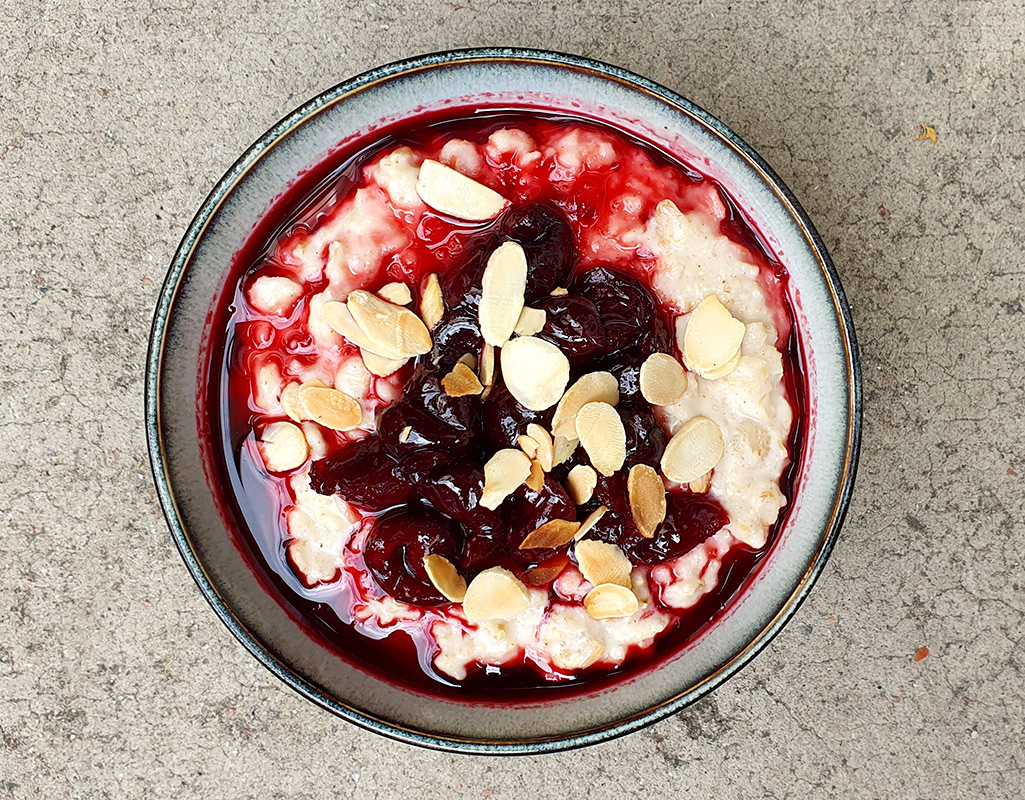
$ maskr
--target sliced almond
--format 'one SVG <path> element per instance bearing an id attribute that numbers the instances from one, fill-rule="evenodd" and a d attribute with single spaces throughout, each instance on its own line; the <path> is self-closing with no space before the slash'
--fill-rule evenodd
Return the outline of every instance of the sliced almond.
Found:
<path id="1" fill-rule="evenodd" d="M 545 474 L 540 464 L 535 460 L 531 460 L 531 469 L 530 474 L 524 484 L 533 491 L 540 492 L 544 486 L 545 480 Z"/>
<path id="2" fill-rule="evenodd" d="M 579 443 L 577 437 L 569 438 L 562 436 L 555 436 L 553 440 L 553 466 L 557 466 L 568 460 L 574 453 Z"/>
<path id="3" fill-rule="evenodd" d="M 386 377 L 394 373 L 408 362 L 409 358 L 395 359 L 387 358 L 365 349 L 361 349 L 360 354 L 364 364 L 369 372 L 374 375 L 380 377 Z"/>
<path id="4" fill-rule="evenodd" d="M 488 387 L 494 383 L 496 362 L 495 357 L 495 350 L 492 345 L 485 343 L 482 348 L 479 369 L 479 377 L 483 386 Z"/>
<path id="5" fill-rule="evenodd" d="M 570 562 L 568 556 L 558 556 L 547 562 L 531 569 L 525 574 L 524 579 L 527 584 L 533 586 L 541 586 L 556 580 Z"/>
<path id="6" fill-rule="evenodd" d="M 549 472 L 553 469 L 554 463 L 554 443 L 551 436 L 546 429 L 535 423 L 530 423 L 527 427 L 527 435 L 536 442 L 538 446 L 534 456 L 540 463 L 545 472 Z"/>
<path id="7" fill-rule="evenodd" d="M 437 274 L 431 273 L 427 277 L 421 290 L 420 307 L 421 318 L 428 329 L 433 330 L 444 316 L 445 308 L 441 286 Z"/>
<path id="8" fill-rule="evenodd" d="M 569 379 L 570 367 L 568 359 L 555 345 L 537 338 L 524 336 L 510 341 L 502 347 L 500 355 L 501 369 L 507 389 L 520 404 L 533 411 L 542 411 L 557 403 L 563 396 Z"/>
<path id="9" fill-rule="evenodd" d="M 430 333 L 422 320 L 410 310 L 386 301 L 365 290 L 357 290 L 350 293 L 346 305 L 354 321 L 365 333 L 371 344 L 368 349 L 385 357 L 399 359 L 421 355 L 430 351 L 432 344 Z"/>
<path id="10" fill-rule="evenodd" d="M 704 475 L 688 483 L 688 487 L 691 492 L 698 494 L 706 493 L 710 490 L 712 472 L 706 472 Z"/>
<path id="11" fill-rule="evenodd" d="M 576 418 L 576 427 L 577 435 L 595 469 L 604 476 L 611 476 L 622 467 L 626 456 L 626 439 L 625 430 L 621 419 L 615 408 L 606 402 L 590 402 L 581 407 Z"/>
<path id="12" fill-rule="evenodd" d="M 346 304 L 334 300 L 323 304 L 320 311 L 322 319 L 336 332 L 352 343 L 364 350 L 373 352 L 384 357 L 389 357 L 376 352 L 374 344 L 363 329 L 356 323 Z"/>
<path id="13" fill-rule="evenodd" d="M 568 474 L 566 481 L 566 489 L 572 501 L 577 505 L 582 505 L 590 501 L 597 484 L 597 473 L 593 468 L 587 465 L 575 465 Z"/>
<path id="14" fill-rule="evenodd" d="M 604 516 L 608 510 L 607 506 L 601 505 L 590 513 L 583 521 L 580 527 L 574 537 L 575 540 L 580 541 L 591 531 Z"/>
<path id="15" fill-rule="evenodd" d="M 526 435 L 520 435 L 517 439 L 517 443 L 521 450 L 531 459 L 536 459 L 537 451 L 539 446 L 537 441 L 533 437 Z"/>
<path id="16" fill-rule="evenodd" d="M 508 448 L 497 451 L 484 466 L 484 489 L 478 504 L 491 510 L 496 509 L 507 497 L 526 481 L 531 471 L 531 463 L 527 456 L 519 450 Z"/>
<path id="17" fill-rule="evenodd" d="M 687 483 L 698 479 L 714 468 L 722 457 L 724 450 L 724 442 L 721 430 L 715 422 L 703 416 L 699 416 L 691 419 L 680 428 L 666 446 L 661 462 L 661 470 L 670 480 L 680 483 Z"/>
<path id="18" fill-rule="evenodd" d="M 458 363 L 464 364 L 472 370 L 476 370 L 477 364 L 477 357 L 470 353 L 466 353 L 458 359 Z"/>
<path id="19" fill-rule="evenodd" d="M 420 166 L 416 188 L 417 193 L 424 203 L 435 210 L 459 219 L 474 221 L 484 221 L 497 216 L 507 204 L 506 199 L 497 192 L 451 168 L 433 160 L 427 159 Z"/>
<path id="20" fill-rule="evenodd" d="M 615 584 L 601 584 L 594 587 L 584 598 L 584 607 L 590 617 L 594 619 L 607 619 L 628 617 L 637 612 L 639 608 L 639 602 L 631 589 Z"/>
<path id="21" fill-rule="evenodd" d="M 463 363 L 459 362 L 454 367 L 441 381 L 442 388 L 449 397 L 461 397 L 471 395 L 478 395 L 482 392 L 484 387 L 470 367 Z"/>
<path id="22" fill-rule="evenodd" d="M 481 332 L 486 342 L 497 347 L 503 346 L 511 337 L 523 311 L 527 271 L 527 263 L 523 247 L 516 242 L 507 241 L 498 247 L 490 256 L 483 274 L 481 296 L 478 312 Z"/>
<path id="23" fill-rule="evenodd" d="M 258 448 L 268 471 L 279 473 L 288 472 L 302 465 L 308 459 L 309 447 L 301 428 L 290 422 L 280 421 L 271 423 L 262 429 Z"/>
<path id="24" fill-rule="evenodd" d="M 302 403 L 300 393 L 301 389 L 308 387 L 320 387 L 327 388 L 327 385 L 318 379 L 315 379 L 302 384 L 291 382 L 280 393 L 280 404 L 285 414 L 295 421 L 300 422 L 310 419 Z"/>
<path id="25" fill-rule="evenodd" d="M 630 576 L 633 568 L 631 563 L 622 550 L 616 545 L 594 540 L 583 539 L 575 544 L 574 551 L 578 567 L 584 578 L 595 586 L 608 583 L 630 586 Z"/>
<path id="26" fill-rule="evenodd" d="M 352 430 L 362 423 L 362 408 L 359 402 L 345 393 L 335 389 L 312 386 L 306 386 L 300 389 L 298 396 L 306 412 L 306 418 L 333 430 L 344 431 Z"/>
<path id="27" fill-rule="evenodd" d="M 555 297 L 560 297 L 567 296 L 569 293 L 568 289 L 564 287 L 557 287 L 550 292 L 550 296 Z"/>
<path id="28" fill-rule="evenodd" d="M 529 590 L 509 571 L 500 567 L 493 567 L 483 571 L 473 578 L 468 587 L 463 602 L 463 611 L 468 621 L 476 623 L 497 620 L 513 620 L 528 608 L 530 603 Z"/>
<path id="29" fill-rule="evenodd" d="M 405 426 L 400 433 L 398 439 L 400 443 L 406 443 L 408 440 L 412 432 L 412 426 Z"/>
<path id="30" fill-rule="evenodd" d="M 424 557 L 423 564 L 430 581 L 439 592 L 450 601 L 456 603 L 462 603 L 467 593 L 467 583 L 459 574 L 454 565 L 442 556 L 435 554 L 431 554 Z"/>
<path id="31" fill-rule="evenodd" d="M 640 390 L 644 399 L 652 405 L 661 406 L 672 405 L 680 400 L 687 388 L 687 377 L 684 368 L 673 356 L 663 353 L 652 353 L 641 366 L 639 377 Z"/>
<path id="32" fill-rule="evenodd" d="M 514 328 L 514 332 L 518 335 L 523 336 L 531 336 L 541 331 L 545 325 L 547 315 L 545 310 L 524 306 L 521 312 L 518 320 Z"/>
<path id="33" fill-rule="evenodd" d="M 687 368 L 700 374 L 717 370 L 727 365 L 739 351 L 746 329 L 744 323 L 734 318 L 715 295 L 708 295 L 692 311 L 687 321 L 681 348 Z"/>
<path id="34" fill-rule="evenodd" d="M 577 439 L 576 426 L 576 416 L 582 406 L 591 402 L 604 402 L 614 406 L 619 402 L 618 380 L 609 372 L 594 372 L 583 375 L 565 392 L 558 404 L 552 422 L 552 436 L 570 439 Z"/>
<path id="35" fill-rule="evenodd" d="M 553 549 L 564 546 L 573 540 L 575 534 L 580 526 L 580 522 L 556 519 L 543 524 L 526 536 L 519 546 L 520 550 L 535 549 Z"/>
<path id="36" fill-rule="evenodd" d="M 716 380 L 726 377 L 734 372 L 739 366 L 742 356 L 742 347 L 731 360 L 720 368 L 702 373 L 702 377 L 708 380 Z"/>
<path id="37" fill-rule="evenodd" d="M 629 501 L 633 519 L 643 537 L 651 538 L 665 519 L 667 508 L 665 485 L 659 473 L 649 465 L 639 464 L 630 468 L 627 482 Z"/>
<path id="38" fill-rule="evenodd" d="M 402 306 L 409 305 L 412 301 L 412 295 L 408 285 L 401 282 L 391 282 L 383 286 L 378 290 L 377 294 L 384 299 L 392 303 Z"/>

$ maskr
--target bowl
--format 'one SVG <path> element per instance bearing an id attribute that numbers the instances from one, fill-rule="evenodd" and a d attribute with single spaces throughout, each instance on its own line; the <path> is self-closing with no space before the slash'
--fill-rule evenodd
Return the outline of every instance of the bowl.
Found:
<path id="1" fill-rule="evenodd" d="M 157 489 L 172 535 L 191 574 L 216 613 L 237 639 L 278 678 L 312 701 L 355 724 L 405 742 L 459 752 L 499 754 L 538 753 L 591 744 L 633 731 L 681 710 L 715 689 L 755 657 L 793 616 L 824 567 L 842 524 L 856 470 L 861 422 L 860 377 L 854 331 L 840 281 L 817 233 L 791 192 L 756 153 L 720 122 L 678 95 L 642 77 L 585 58 L 531 50 L 477 49 L 422 56 L 381 67 L 335 86 L 289 114 L 256 141 L 217 183 L 189 226 L 170 267 L 155 312 L 147 363 L 146 422 L 149 448 Z M 643 673 L 569 695 L 554 691 L 511 704 L 422 694 L 384 679 L 343 658 L 299 616 L 256 565 L 256 556 L 234 529 L 203 452 L 207 431 L 199 400 L 210 337 L 211 311 L 221 294 L 232 259 L 263 212 L 298 175 L 319 162 L 342 141 L 416 114 L 473 104 L 526 106 L 607 120 L 681 157 L 721 183 L 755 222 L 787 268 L 808 390 L 805 448 L 790 509 L 773 546 L 747 587 L 701 636 Z"/>

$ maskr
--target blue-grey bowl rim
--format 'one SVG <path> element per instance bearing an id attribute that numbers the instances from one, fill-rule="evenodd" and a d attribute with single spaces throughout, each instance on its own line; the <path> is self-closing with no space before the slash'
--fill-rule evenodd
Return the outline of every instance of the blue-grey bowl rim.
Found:
<path id="1" fill-rule="evenodd" d="M 276 677 L 303 696 L 340 717 L 366 729 L 405 743 L 454 753 L 492 755 L 526 755 L 564 751 L 607 741 L 653 724 L 689 706 L 718 687 L 754 659 L 782 629 L 804 601 L 828 561 L 845 518 L 857 472 L 862 428 L 862 376 L 851 312 L 838 274 L 821 238 L 797 198 L 766 162 L 725 124 L 674 91 L 630 71 L 589 58 L 551 51 L 520 48 L 467 48 L 422 55 L 380 66 L 333 86 L 292 111 L 259 137 L 220 178 L 187 228 L 162 285 L 151 328 L 145 373 L 145 417 L 148 452 L 159 500 L 177 549 L 208 603 L 235 638 Z M 408 72 L 458 62 L 475 60 L 522 61 L 587 71 L 642 89 L 691 114 L 740 151 L 757 166 L 803 228 L 825 276 L 842 324 L 841 336 L 848 356 L 849 412 L 845 468 L 831 524 L 804 579 L 772 621 L 737 658 L 695 688 L 630 719 L 617 721 L 588 732 L 552 739 L 499 743 L 445 738 L 399 727 L 338 703 L 286 667 L 254 638 L 217 594 L 189 546 L 166 475 L 159 422 L 158 399 L 165 330 L 177 291 L 195 245 L 224 197 L 268 149 L 325 106 L 362 87 Z"/>

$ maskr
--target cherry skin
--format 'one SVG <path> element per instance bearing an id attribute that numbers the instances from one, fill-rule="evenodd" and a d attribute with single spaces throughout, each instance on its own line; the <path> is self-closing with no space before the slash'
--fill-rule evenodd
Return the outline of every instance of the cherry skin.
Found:
<path id="1" fill-rule="evenodd" d="M 537 306 L 547 313 L 544 327 L 537 337 L 556 345 L 570 361 L 572 367 L 576 368 L 584 365 L 593 357 L 603 352 L 605 345 L 605 331 L 596 307 L 591 301 L 581 297 L 565 296 L 544 298 Z"/>
<path id="2" fill-rule="evenodd" d="M 515 241 L 523 247 L 529 267 L 525 297 L 528 304 L 536 303 L 558 287 L 565 287 L 568 282 L 574 260 L 574 243 L 572 229 L 562 213 L 550 205 L 533 204 L 512 208 L 500 219 L 499 230 L 505 239 Z"/>
<path id="3" fill-rule="evenodd" d="M 375 520 L 363 548 L 363 556 L 368 569 L 383 590 L 400 601 L 423 606 L 441 605 L 449 602 L 431 583 L 423 564 L 424 557 L 433 554 L 440 555 L 451 561 L 455 560 L 460 548 L 456 529 L 450 520 L 428 507 L 417 504 L 390 510 Z"/>

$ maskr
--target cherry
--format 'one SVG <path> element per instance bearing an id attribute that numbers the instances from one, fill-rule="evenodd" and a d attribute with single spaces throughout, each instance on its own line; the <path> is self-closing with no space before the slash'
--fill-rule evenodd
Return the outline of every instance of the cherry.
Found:
<path id="1" fill-rule="evenodd" d="M 526 255 L 528 267 L 527 286 L 525 297 L 528 304 L 535 303 L 560 286 L 566 286 L 574 260 L 574 243 L 572 229 L 562 213 L 553 207 L 541 203 L 514 207 L 504 215 L 499 223 L 499 229 L 504 238 L 513 240 L 522 245 Z"/>
<path id="2" fill-rule="evenodd" d="M 438 554 L 454 562 L 461 547 L 455 527 L 449 519 L 423 505 L 410 505 L 388 511 L 374 521 L 363 548 L 363 554 L 366 565 L 382 589 L 400 601 L 418 605 L 434 606 L 449 602 L 433 585 L 427 575 L 423 563 L 424 556 Z"/>
<path id="3" fill-rule="evenodd" d="M 407 385 L 403 399 L 386 410 L 378 422 L 379 436 L 389 454 L 397 457 L 405 453 L 426 447 L 444 450 L 455 456 L 471 452 L 475 448 L 480 432 L 480 420 L 476 397 L 449 397 L 441 386 L 442 373 L 421 367 Z"/>
<path id="4" fill-rule="evenodd" d="M 594 303 L 606 332 L 606 351 L 612 353 L 640 345 L 649 347 L 651 338 L 655 333 L 655 320 L 658 315 L 657 301 L 653 294 L 634 276 L 606 267 L 596 267 L 578 275 L 570 289 L 571 293 L 582 296 Z"/>
<path id="5" fill-rule="evenodd" d="M 605 346 L 605 331 L 596 307 L 591 301 L 581 297 L 564 296 L 544 298 L 537 306 L 546 312 L 546 320 L 543 330 L 537 334 L 538 338 L 548 341 L 557 346 L 567 357 L 574 368 L 584 364 L 593 356 L 603 351 Z"/>
<path id="6" fill-rule="evenodd" d="M 656 531 L 654 537 L 650 539 L 639 536 L 624 537 L 619 544 L 634 563 L 655 565 L 681 557 L 724 526 L 728 521 L 728 515 L 717 502 L 706 496 L 682 491 L 667 494 L 667 517 Z"/>
<path id="7" fill-rule="evenodd" d="M 448 311 L 432 332 L 433 347 L 428 357 L 429 363 L 445 374 L 453 368 L 458 360 L 465 354 L 470 353 L 479 359 L 482 348 L 483 339 L 480 329 L 476 304 L 462 304 Z"/>
<path id="8" fill-rule="evenodd" d="M 628 399 L 620 402 L 617 409 L 626 433 L 626 459 L 623 469 L 627 471 L 636 464 L 646 464 L 658 470 L 667 442 L 667 435 L 647 402 L 639 398 L 634 400 Z"/>
<path id="9" fill-rule="evenodd" d="M 488 447 L 493 450 L 518 447 L 518 437 L 525 434 L 527 425 L 531 423 L 537 423 L 547 428 L 554 410 L 543 411 L 533 411 L 520 405 L 502 383 L 495 386 L 490 395 L 484 403 L 481 412 L 481 421 L 484 439 Z"/>
<path id="10" fill-rule="evenodd" d="M 549 475 L 540 489 L 536 491 L 524 485 L 512 497 L 509 513 L 510 527 L 507 546 L 510 557 L 519 564 L 530 565 L 541 563 L 556 554 L 556 549 L 536 549 L 520 550 L 519 546 L 526 536 L 545 523 L 557 519 L 576 521 L 577 517 L 576 507 L 561 484 Z"/>

